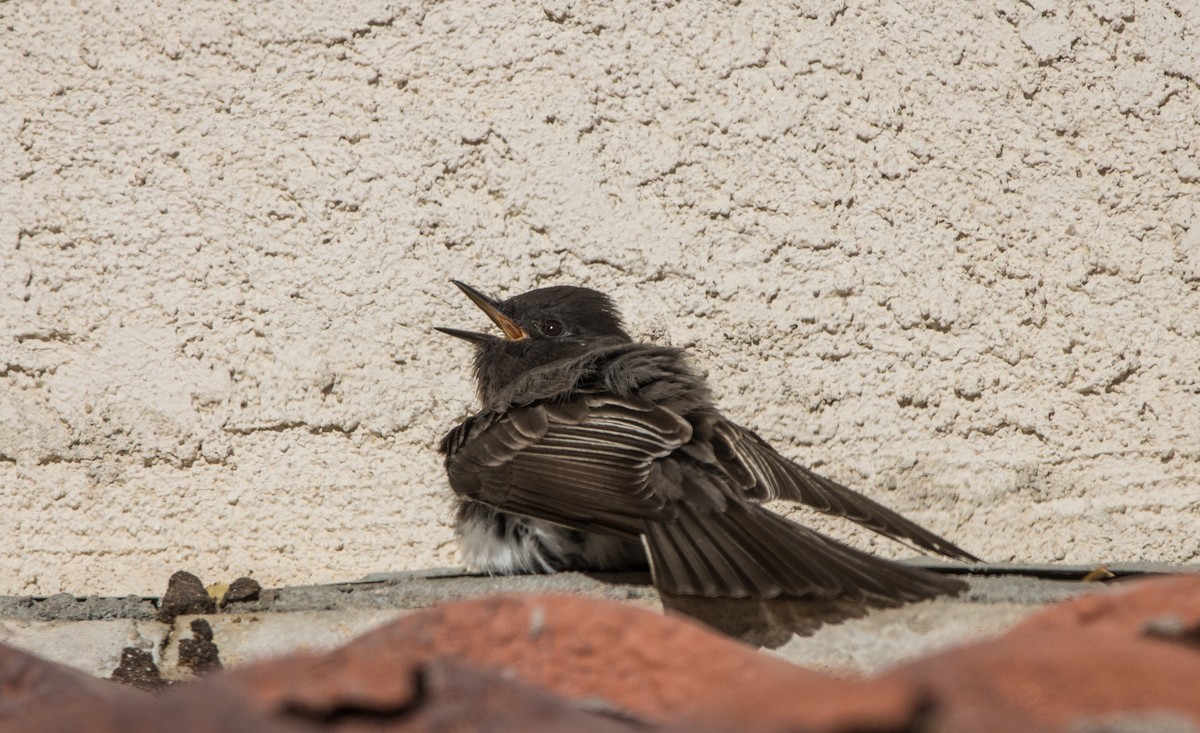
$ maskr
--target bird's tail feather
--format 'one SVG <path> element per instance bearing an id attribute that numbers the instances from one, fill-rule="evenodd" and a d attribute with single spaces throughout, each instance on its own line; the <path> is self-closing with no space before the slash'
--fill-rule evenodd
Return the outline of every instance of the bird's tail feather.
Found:
<path id="1" fill-rule="evenodd" d="M 961 592 L 967 587 L 965 581 L 910 567 L 863 553 L 790 521 L 758 505 L 729 502 L 722 511 L 704 511 L 683 504 L 678 520 L 667 522 L 646 522 L 645 541 L 656 586 L 670 594 L 715 597 L 795 598 L 817 600 L 911 601 Z"/>

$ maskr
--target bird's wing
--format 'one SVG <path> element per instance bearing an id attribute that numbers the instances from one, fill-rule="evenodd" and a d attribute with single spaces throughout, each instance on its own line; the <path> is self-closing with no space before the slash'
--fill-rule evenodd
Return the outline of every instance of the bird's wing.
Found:
<path id="1" fill-rule="evenodd" d="M 745 496 L 755 501 L 784 500 L 806 504 L 824 513 L 847 518 L 881 534 L 948 557 L 974 561 L 979 559 L 955 545 L 876 502 L 842 485 L 814 473 L 780 455 L 754 432 L 722 419 L 713 426 L 713 449 L 718 461 L 735 480 L 745 487 Z"/>
<path id="2" fill-rule="evenodd" d="M 640 534 L 645 519 L 673 519 L 677 510 L 666 492 L 657 461 L 691 439 L 691 425 L 674 412 L 642 399 L 584 395 L 566 402 L 542 402 L 480 417 L 443 440 L 450 485 L 457 493 L 508 512 L 536 517 L 579 529 L 630 535 Z"/>
<path id="3" fill-rule="evenodd" d="M 818 600 L 911 601 L 964 591 L 968 585 L 960 580 L 875 557 L 844 545 L 751 503 L 728 502 L 722 512 L 707 512 L 690 504 L 680 504 L 680 516 L 675 522 L 647 522 L 645 541 L 656 586 L 669 594 L 710 597 L 761 598 L 785 597 Z"/>

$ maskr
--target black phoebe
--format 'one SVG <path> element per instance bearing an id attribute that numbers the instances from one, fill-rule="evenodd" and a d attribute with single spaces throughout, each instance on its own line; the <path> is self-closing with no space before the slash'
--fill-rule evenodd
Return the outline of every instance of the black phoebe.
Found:
<path id="1" fill-rule="evenodd" d="M 614 569 L 648 561 L 656 588 L 669 594 L 694 596 L 909 601 L 963 590 L 964 581 L 878 558 L 842 544 L 765 509 L 759 504 L 775 498 L 797 502 L 853 520 L 881 534 L 948 557 L 973 560 L 977 558 L 868 498 L 785 459 L 755 433 L 728 420 L 716 408 L 704 380 L 691 369 L 682 350 L 632 341 L 610 297 L 594 290 L 568 286 L 545 287 L 498 302 L 467 285 L 453 281 L 503 331 L 503 337 L 442 327 L 437 329 L 475 344 L 474 372 L 483 409 L 452 429 L 440 443 L 450 484 L 459 499 L 456 529 L 466 563 L 472 570 L 501 574 L 578 569 Z"/>

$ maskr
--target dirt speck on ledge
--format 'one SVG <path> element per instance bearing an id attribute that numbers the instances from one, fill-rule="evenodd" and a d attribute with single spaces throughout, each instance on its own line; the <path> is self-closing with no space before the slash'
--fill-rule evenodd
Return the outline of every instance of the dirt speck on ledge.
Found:
<path id="1" fill-rule="evenodd" d="M 198 674 L 202 674 L 222 669 L 223 665 L 219 657 L 219 650 L 213 639 L 213 631 L 209 623 L 203 619 L 194 619 L 190 626 L 193 635 L 191 639 L 181 639 L 179 643 L 179 660 L 180 664 L 189 668 Z"/>
<path id="2" fill-rule="evenodd" d="M 139 689 L 152 692 L 165 688 L 169 683 L 163 680 L 150 652 L 134 647 L 127 647 L 122 650 L 119 666 L 112 672 L 110 679 L 116 682 Z"/>
<path id="3" fill-rule="evenodd" d="M 207 592 L 202 582 L 197 576 L 186 571 L 176 571 L 168 581 L 168 587 L 159 605 L 159 619 L 166 623 L 172 623 L 177 616 L 187 614 L 210 614 L 216 612 L 216 603 Z"/>
<path id="4" fill-rule="evenodd" d="M 219 604 L 222 609 L 231 604 L 256 601 L 260 598 L 262 587 L 256 580 L 248 577 L 240 577 L 232 582 L 223 596 Z"/>

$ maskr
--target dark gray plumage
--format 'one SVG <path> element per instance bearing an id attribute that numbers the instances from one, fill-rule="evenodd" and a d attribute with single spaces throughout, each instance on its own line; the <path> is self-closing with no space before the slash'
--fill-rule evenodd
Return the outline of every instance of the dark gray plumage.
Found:
<path id="1" fill-rule="evenodd" d="M 783 458 L 755 433 L 726 419 L 714 405 L 705 381 L 691 369 L 682 350 L 631 341 L 610 298 L 591 289 L 563 286 L 538 289 L 498 303 L 465 284 L 455 282 L 504 332 L 505 337 L 445 328 L 439 330 L 475 343 L 475 376 L 483 409 L 451 430 L 441 443 L 450 485 L 460 500 L 457 529 L 465 558 L 472 569 L 497 573 L 616 568 L 648 560 L 656 586 L 669 594 L 715 597 L 912 600 L 963 590 L 962 581 L 871 556 L 789 521 L 759 505 L 780 498 L 853 520 L 886 536 L 950 557 L 976 561 L 972 555 L 870 499 Z"/>

